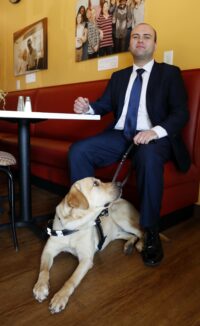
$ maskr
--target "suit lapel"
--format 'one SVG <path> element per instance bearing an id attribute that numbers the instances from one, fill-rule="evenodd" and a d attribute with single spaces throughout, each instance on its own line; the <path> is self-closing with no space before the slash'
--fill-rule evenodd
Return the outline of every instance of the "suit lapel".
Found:
<path id="1" fill-rule="evenodd" d="M 159 74 L 160 76 L 160 68 L 159 70 L 160 65 L 156 62 L 155 62 L 152 68 L 152 70 L 150 74 L 149 80 L 147 88 L 146 99 L 147 110 L 150 117 L 151 118 L 153 111 L 153 106 L 155 102 L 156 92 L 157 94 L 156 90 L 158 90 L 157 86 L 160 86 L 156 84 L 160 82 Z"/>

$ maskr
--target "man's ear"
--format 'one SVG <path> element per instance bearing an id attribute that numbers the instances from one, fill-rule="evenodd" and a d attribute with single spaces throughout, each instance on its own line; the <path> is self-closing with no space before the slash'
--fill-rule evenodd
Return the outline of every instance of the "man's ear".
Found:
<path id="1" fill-rule="evenodd" d="M 66 199 L 68 206 L 73 207 L 71 208 L 75 208 L 88 209 L 89 208 L 89 204 L 87 198 L 83 195 L 81 191 L 80 191 L 75 187 L 73 185 L 66 197 Z"/>

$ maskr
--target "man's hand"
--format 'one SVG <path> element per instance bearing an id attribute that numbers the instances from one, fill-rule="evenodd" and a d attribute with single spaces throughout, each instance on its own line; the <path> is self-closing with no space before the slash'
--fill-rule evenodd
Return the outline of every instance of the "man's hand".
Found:
<path id="1" fill-rule="evenodd" d="M 86 113 L 89 109 L 89 100 L 87 98 L 79 97 L 75 100 L 74 105 L 74 112 L 80 114 L 82 113 Z"/>
<path id="2" fill-rule="evenodd" d="M 137 134 L 133 139 L 133 141 L 135 145 L 144 144 L 148 144 L 151 140 L 158 139 L 158 137 L 157 133 L 153 130 L 149 130 L 145 131 L 142 131 L 138 133 Z"/>

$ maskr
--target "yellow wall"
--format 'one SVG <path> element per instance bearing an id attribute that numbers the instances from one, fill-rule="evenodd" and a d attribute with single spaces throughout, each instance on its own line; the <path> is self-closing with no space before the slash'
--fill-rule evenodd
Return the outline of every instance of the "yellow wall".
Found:
<path id="1" fill-rule="evenodd" d="M 16 79 L 20 80 L 21 85 L 21 89 L 60 84 L 73 83 L 80 81 L 84 81 L 102 79 L 110 77 L 112 70 L 97 72 L 97 59 L 87 61 L 75 64 L 74 57 L 75 9 L 76 5 L 76 0 L 23 0 L 18 4 L 13 5 L 7 0 L 0 0 L 0 87 L 7 91 L 16 90 Z M 200 67 L 200 44 L 199 40 L 200 22 L 199 18 L 200 6 L 200 0 L 194 0 L 190 3 L 186 0 L 146 0 L 145 11 L 145 21 L 151 23 L 158 30 L 158 47 L 155 60 L 162 61 L 164 50 L 174 50 L 174 63 L 183 69 L 187 69 Z M 40 71 L 36 73 L 36 82 L 31 84 L 25 84 L 25 76 L 15 77 L 13 73 L 13 33 L 45 17 L 48 17 L 48 70 Z M 119 69 L 131 64 L 132 59 L 129 53 L 119 54 Z"/>

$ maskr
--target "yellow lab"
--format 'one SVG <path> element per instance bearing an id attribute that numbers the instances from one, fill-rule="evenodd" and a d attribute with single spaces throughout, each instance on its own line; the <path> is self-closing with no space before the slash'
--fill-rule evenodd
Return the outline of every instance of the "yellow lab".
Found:
<path id="1" fill-rule="evenodd" d="M 56 208 L 56 212 L 53 223 L 52 230 L 49 226 L 48 231 L 50 236 L 42 253 L 40 271 L 38 280 L 33 289 L 33 293 L 36 299 L 40 302 L 46 299 L 49 293 L 49 272 L 52 265 L 54 257 L 61 252 L 69 252 L 78 257 L 79 262 L 78 266 L 72 275 L 65 283 L 63 287 L 55 294 L 50 303 L 50 308 L 51 313 L 57 313 L 63 310 L 67 303 L 69 298 L 93 264 L 93 258 L 96 251 L 103 249 L 113 240 L 118 239 L 122 239 L 127 240 L 124 247 L 124 252 L 129 253 L 132 251 L 134 244 L 138 251 L 142 251 L 143 243 L 143 234 L 139 227 L 139 214 L 131 204 L 125 200 L 120 198 L 121 192 L 121 188 L 115 183 L 104 183 L 99 180 L 92 177 L 89 177 L 75 182 L 69 192 Z"/>

